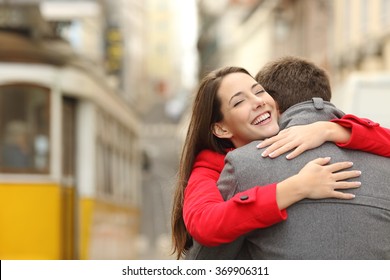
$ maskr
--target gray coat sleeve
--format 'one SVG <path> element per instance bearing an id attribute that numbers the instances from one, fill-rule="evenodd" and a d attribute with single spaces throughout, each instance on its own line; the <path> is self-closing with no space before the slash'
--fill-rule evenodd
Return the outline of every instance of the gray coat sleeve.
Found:
<path id="1" fill-rule="evenodd" d="M 228 153 L 225 158 L 225 165 L 222 171 L 219 179 L 217 183 L 217 185 L 225 201 L 226 200 L 231 199 L 238 191 L 239 187 L 238 186 L 238 182 L 237 178 L 236 169 L 234 165 L 234 159 L 231 154 L 232 153 Z"/>

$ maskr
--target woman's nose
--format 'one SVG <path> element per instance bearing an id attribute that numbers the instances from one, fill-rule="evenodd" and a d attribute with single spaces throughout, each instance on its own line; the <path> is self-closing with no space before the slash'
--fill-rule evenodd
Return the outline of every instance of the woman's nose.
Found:
<path id="1" fill-rule="evenodd" d="M 256 96 L 254 96 L 254 101 L 253 101 L 254 103 L 253 104 L 255 109 L 256 109 L 265 105 L 266 104 L 263 99 L 263 98 Z"/>

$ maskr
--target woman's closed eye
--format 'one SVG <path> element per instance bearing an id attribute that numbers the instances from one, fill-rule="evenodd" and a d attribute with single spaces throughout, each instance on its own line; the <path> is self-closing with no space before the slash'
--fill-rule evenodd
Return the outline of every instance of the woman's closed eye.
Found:
<path id="1" fill-rule="evenodd" d="M 265 90 L 263 89 L 257 91 L 256 90 L 255 95 L 258 95 L 265 92 Z"/>
<path id="2" fill-rule="evenodd" d="M 238 100 L 233 103 L 233 107 L 236 107 L 244 101 L 244 99 L 240 99 L 242 100 Z"/>
<path id="3" fill-rule="evenodd" d="M 233 103 L 233 107 L 236 107 L 242 103 L 245 99 L 246 98 L 242 98 L 238 99 L 238 97 Z M 265 90 L 264 89 L 260 89 L 256 91 L 253 94 L 257 96 L 258 95 L 263 94 L 261 93 L 265 93 Z"/>

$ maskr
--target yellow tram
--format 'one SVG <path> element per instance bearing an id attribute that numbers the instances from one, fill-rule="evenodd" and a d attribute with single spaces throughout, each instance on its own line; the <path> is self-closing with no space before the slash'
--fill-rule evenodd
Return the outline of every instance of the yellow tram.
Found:
<path id="1" fill-rule="evenodd" d="M 96 70 L 96 66 L 90 66 L 59 48 L 52 42 L 35 41 L 16 33 L 0 31 L 0 230 L 0 259 L 137 259 L 135 242 L 139 229 L 139 209 L 141 178 L 141 156 L 139 144 L 137 118 Z"/>

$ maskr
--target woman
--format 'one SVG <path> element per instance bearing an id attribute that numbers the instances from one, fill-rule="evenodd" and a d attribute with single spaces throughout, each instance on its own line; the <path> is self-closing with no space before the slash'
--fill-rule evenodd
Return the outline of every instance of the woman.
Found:
<path id="1" fill-rule="evenodd" d="M 327 176 L 351 166 L 350 163 L 339 163 L 327 166 L 328 159 L 318 159 L 307 164 L 295 177 L 301 179 L 294 182 L 289 178 L 282 182 L 261 188 L 255 187 L 256 195 L 263 198 L 258 204 L 238 209 L 231 201 L 224 202 L 215 184 L 222 169 L 224 156 L 228 151 L 246 144 L 254 140 L 261 139 L 275 135 L 279 129 L 277 123 L 278 115 L 275 102 L 251 76 L 248 72 L 241 68 L 229 67 L 214 72 L 207 76 L 201 83 L 194 103 L 192 117 L 182 155 L 178 183 L 175 195 L 172 223 L 173 239 L 178 258 L 191 246 L 191 238 L 186 229 L 183 217 L 183 207 L 188 202 L 193 206 L 199 208 L 187 217 L 187 227 L 190 220 L 201 219 L 205 222 L 219 220 L 225 229 L 234 228 L 230 236 L 223 235 L 206 245 L 217 245 L 221 243 L 232 241 L 240 235 L 256 228 L 269 226 L 285 219 L 287 207 L 303 198 L 320 198 L 333 197 L 348 199 L 354 198 L 351 194 L 331 191 L 326 187 L 328 183 L 337 185 L 341 188 L 359 187 L 359 182 L 342 182 L 359 174 L 353 171 L 338 173 L 340 177 L 328 181 Z M 252 109 L 243 109 L 239 118 L 223 119 L 228 110 L 233 110 L 241 104 L 243 95 L 249 99 L 252 105 Z M 216 94 L 226 91 L 230 91 L 231 87 L 239 88 L 236 92 L 228 101 L 229 107 L 221 109 L 221 97 Z M 240 215 L 253 216 L 257 223 L 237 225 Z M 193 236 L 208 236 L 207 232 L 197 233 L 202 226 L 193 227 L 189 225 L 189 230 Z M 250 85 L 250 89 L 244 92 L 240 90 L 243 76 Z M 251 113 L 262 104 L 266 104 L 267 108 L 262 114 Z M 349 131 L 337 126 L 347 140 L 349 136 Z M 291 201 L 297 192 L 304 192 L 304 196 Z M 220 229 L 211 222 L 211 227 L 214 233 Z M 321 177 L 320 173 L 325 170 L 326 176 Z M 320 179 L 307 182 L 308 178 Z M 184 191 L 188 183 L 187 188 L 184 201 Z M 337 139 L 322 139 L 324 141 Z M 312 191 L 317 192 L 314 197 Z M 300 189 L 303 185 L 306 190 Z M 226 77 L 233 78 L 229 81 Z"/>

